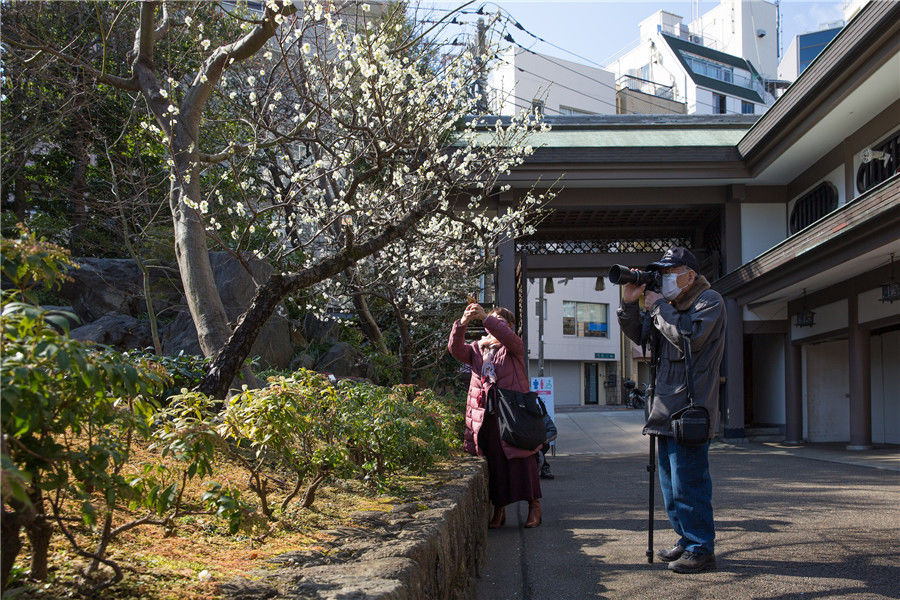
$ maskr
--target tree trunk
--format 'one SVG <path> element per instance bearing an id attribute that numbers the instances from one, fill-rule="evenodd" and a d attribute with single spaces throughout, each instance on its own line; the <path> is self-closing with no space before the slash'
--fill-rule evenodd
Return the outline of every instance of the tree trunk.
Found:
<path id="1" fill-rule="evenodd" d="M 200 346 L 205 356 L 213 357 L 225 346 L 232 333 L 226 312 L 217 289 L 211 267 L 204 226 L 197 212 L 186 204 L 186 198 L 201 198 L 199 164 L 186 152 L 176 152 L 175 178 L 170 187 L 170 202 L 173 218 L 176 257 L 189 310 L 195 325 Z M 230 384 L 239 371 L 249 387 L 257 387 L 257 381 L 249 368 L 243 367 L 243 359 L 233 372 L 226 385 Z M 181 127 L 176 127 L 173 136 L 176 147 L 185 148 L 192 146 L 189 134 Z"/>
<path id="2" fill-rule="evenodd" d="M 2 520 L 0 520 L 0 592 L 5 592 L 9 582 L 9 577 L 16 558 L 21 550 L 22 546 L 20 535 L 22 525 L 21 514 L 20 510 L 8 511 L 4 507 L 2 511 Z"/>
<path id="3" fill-rule="evenodd" d="M 31 578 L 40 581 L 46 580 L 48 573 L 48 554 L 52 528 L 44 514 L 44 504 L 41 490 L 37 489 L 28 494 L 32 502 L 33 517 L 26 520 L 25 529 L 31 545 L 32 555 L 30 573 Z"/>
<path id="4" fill-rule="evenodd" d="M 365 296 L 361 293 L 352 294 L 353 303 L 360 320 L 360 327 L 364 334 L 377 349 L 381 354 L 388 354 L 389 351 L 386 345 L 381 331 L 374 319 L 369 309 Z"/>
<path id="5" fill-rule="evenodd" d="M 412 384 L 412 360 L 411 356 L 412 346 L 412 342 L 409 328 L 409 324 L 404 312 L 395 299 L 391 298 L 391 303 L 393 307 L 396 321 L 397 321 L 400 335 L 400 346 L 399 350 L 403 383 L 408 384 Z"/>
<path id="6" fill-rule="evenodd" d="M 291 291 L 283 275 L 275 272 L 265 284 L 258 288 L 255 296 L 248 309 L 239 319 L 234 332 L 228 340 L 215 355 L 207 373 L 200 385 L 199 390 L 208 396 L 221 399 L 226 396 L 230 384 L 246 358 L 262 326 L 272 314 L 283 297 Z"/>

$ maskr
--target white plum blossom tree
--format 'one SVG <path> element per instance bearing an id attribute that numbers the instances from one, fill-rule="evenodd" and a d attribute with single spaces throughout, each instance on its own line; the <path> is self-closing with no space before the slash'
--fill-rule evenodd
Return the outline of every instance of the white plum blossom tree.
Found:
<path id="1" fill-rule="evenodd" d="M 530 155 L 529 135 L 543 126 L 535 115 L 471 118 L 476 99 L 470 90 L 496 49 L 489 42 L 485 53 L 438 54 L 427 40 L 453 12 L 433 24 L 409 23 L 405 5 L 383 5 L 380 16 L 358 2 L 268 0 L 262 13 L 221 7 L 220 19 L 231 19 L 240 34 L 228 40 L 229 32 L 210 26 L 209 4 L 144 0 L 134 5 L 105 4 L 97 24 L 101 41 L 117 28 L 128 27 L 128 11 L 138 11 L 129 73 L 123 64 L 110 65 L 104 52 L 75 56 L 43 42 L 39 32 L 19 32 L 12 45 L 17 51 L 41 53 L 76 66 L 100 85 L 109 85 L 139 96 L 169 152 L 170 194 L 175 249 L 190 310 L 205 354 L 214 358 L 200 390 L 222 398 L 247 357 L 260 328 L 286 295 L 324 283 L 352 268 L 369 273 L 363 287 L 385 282 L 398 301 L 411 305 L 429 290 L 422 288 L 432 275 L 466 274 L 465 263 L 472 246 L 520 233 L 544 197 L 531 193 L 501 214 L 487 210 L 503 175 Z M 258 287 L 254 300 L 232 329 L 217 292 L 208 257 L 208 238 L 242 258 L 249 251 L 278 265 L 275 273 Z M 190 69 L 184 67 L 186 55 L 197 57 Z M 177 41 L 165 41 L 177 31 Z"/>

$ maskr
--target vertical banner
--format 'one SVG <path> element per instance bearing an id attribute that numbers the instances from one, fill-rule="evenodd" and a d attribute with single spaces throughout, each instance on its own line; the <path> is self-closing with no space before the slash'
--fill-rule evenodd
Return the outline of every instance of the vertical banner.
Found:
<path id="1" fill-rule="evenodd" d="M 544 404 L 552 420 L 556 423 L 555 414 L 555 408 L 553 390 L 553 377 L 533 377 L 531 380 L 531 391 L 536 392 L 541 400 Z M 556 445 L 555 441 L 550 444 Z"/>

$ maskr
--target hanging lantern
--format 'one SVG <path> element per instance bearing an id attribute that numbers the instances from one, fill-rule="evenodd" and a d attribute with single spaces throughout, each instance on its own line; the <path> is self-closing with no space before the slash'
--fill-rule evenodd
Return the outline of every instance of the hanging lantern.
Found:
<path id="1" fill-rule="evenodd" d="M 604 277 L 600 276 L 599 275 L 596 279 L 595 284 L 595 291 L 603 291 L 605 288 L 605 281 Z"/>
<path id="2" fill-rule="evenodd" d="M 803 305 L 803 309 L 795 315 L 795 326 L 800 327 L 811 327 L 815 325 L 815 312 L 814 312 L 806 307 L 806 291 L 804 287 L 803 294 L 804 301 Z"/>
<path id="3" fill-rule="evenodd" d="M 545 288 L 544 290 L 545 294 L 550 294 L 554 293 L 553 279 L 551 278 L 547 278 L 545 284 Z"/>
<path id="4" fill-rule="evenodd" d="M 882 296 L 880 300 L 882 302 L 887 302 L 892 303 L 895 301 L 900 300 L 900 284 L 894 278 L 893 266 L 894 254 L 891 252 L 891 257 L 890 280 L 886 283 L 882 285 Z"/>

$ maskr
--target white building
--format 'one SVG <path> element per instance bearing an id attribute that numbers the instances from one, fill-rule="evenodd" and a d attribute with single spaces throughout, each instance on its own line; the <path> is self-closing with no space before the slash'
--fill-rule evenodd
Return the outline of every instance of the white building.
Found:
<path id="1" fill-rule="evenodd" d="M 511 46 L 500 54 L 499 63 L 488 75 L 488 81 L 491 113 L 509 116 L 539 106 L 548 116 L 616 114 L 616 89 L 613 74 L 605 70 Z"/>
<path id="2" fill-rule="evenodd" d="M 651 95 L 659 95 L 660 90 L 665 91 L 665 99 L 686 103 L 688 114 L 761 114 L 776 98 L 766 89 L 766 82 L 777 77 L 777 22 L 775 6 L 762 0 L 723 0 L 720 4 L 689 25 L 684 24 L 682 16 L 659 10 L 639 24 L 640 37 L 637 44 L 612 60 L 606 67 L 614 73 L 621 88 L 640 89 Z M 665 102 L 659 102 L 658 114 L 674 113 Z"/>
<path id="3" fill-rule="evenodd" d="M 544 310 L 538 310 L 540 292 L 546 280 L 538 278 L 528 282 L 527 305 L 531 311 L 527 321 L 528 333 L 528 371 L 531 376 L 539 376 L 540 339 L 538 314 L 542 312 L 544 321 L 543 362 L 543 376 L 554 378 L 554 401 L 557 406 L 617 404 L 620 387 L 617 383 L 618 362 L 621 354 L 620 329 L 615 315 L 619 304 L 619 286 L 608 285 L 602 290 L 597 290 L 596 278 L 579 277 L 570 279 L 554 278 L 552 293 L 544 293 Z"/>

